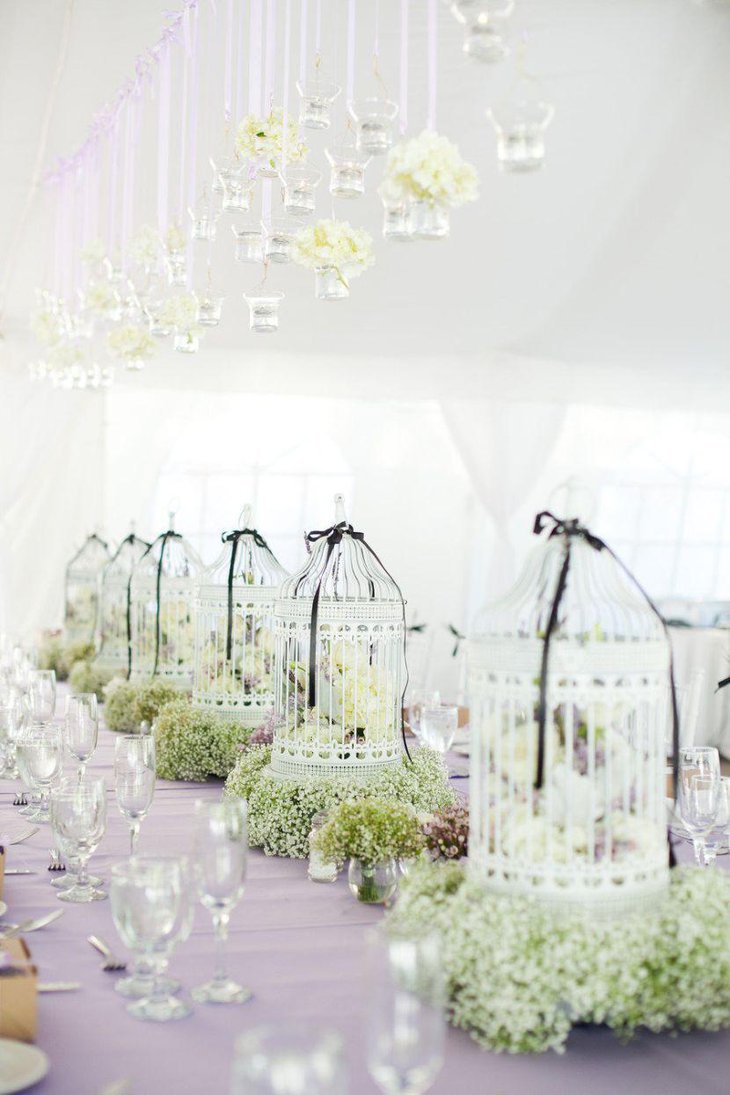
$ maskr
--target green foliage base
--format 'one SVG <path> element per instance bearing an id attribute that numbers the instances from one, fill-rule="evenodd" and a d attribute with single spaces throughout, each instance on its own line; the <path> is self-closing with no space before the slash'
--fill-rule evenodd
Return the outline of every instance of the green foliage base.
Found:
<path id="1" fill-rule="evenodd" d="M 277 778 L 266 770 L 271 760 L 271 746 L 255 744 L 241 754 L 226 783 L 226 794 L 247 798 L 249 814 L 249 839 L 252 846 L 262 848 L 267 855 L 305 858 L 308 854 L 308 838 L 313 817 L 318 812 L 331 809 L 340 802 L 371 798 L 394 801 L 410 805 L 418 812 L 430 813 L 454 802 L 457 798 L 449 783 L 448 773 L 441 757 L 432 750 L 423 747 L 414 752 L 412 764 L 404 755 L 400 764 L 389 768 L 380 775 L 363 780 L 337 776 L 321 776 L 302 781 Z"/>
<path id="2" fill-rule="evenodd" d="M 605 1024 L 626 1040 L 642 1029 L 654 1032 L 703 1030 L 714 1031 L 730 1026 L 730 876 L 718 869 L 679 868 L 672 871 L 668 893 L 656 907 L 609 920 L 579 913 L 552 910 L 528 898 L 509 898 L 488 893 L 481 882 L 468 876 L 461 863 L 431 864 L 421 862 L 414 866 L 400 888 L 399 899 L 388 924 L 404 931 L 436 931 L 440 936 L 448 987 L 450 1019 L 489 1050 L 522 1053 L 564 1050 L 572 1026 L 580 1023 Z"/>

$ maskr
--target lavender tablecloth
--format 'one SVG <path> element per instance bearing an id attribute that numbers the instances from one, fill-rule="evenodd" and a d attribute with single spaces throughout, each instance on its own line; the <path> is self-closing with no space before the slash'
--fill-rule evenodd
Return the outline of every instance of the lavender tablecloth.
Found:
<path id="1" fill-rule="evenodd" d="M 339 1029 L 347 1047 L 351 1095 L 377 1092 L 364 1064 L 368 999 L 363 986 L 364 934 L 383 914 L 352 899 L 343 879 L 332 885 L 310 883 L 304 862 L 267 858 L 256 850 L 251 855 L 247 891 L 231 922 L 230 971 L 254 991 L 254 999 L 238 1007 L 197 1006 L 190 1019 L 168 1024 L 141 1023 L 127 1015 L 124 1001 L 113 989 L 115 974 L 104 973 L 85 937 L 95 932 L 121 951 L 107 900 L 88 906 L 66 906 L 62 919 L 27 937 L 42 980 L 76 980 L 83 983 L 80 992 L 41 996 L 38 1044 L 51 1058 L 50 1074 L 32 1090 L 40 1095 L 95 1095 L 112 1082 L 128 1078 L 133 1095 L 166 1095 L 173 1092 L 227 1095 L 236 1034 L 255 1024 L 305 1017 Z M 515 1057 L 485 1053 L 460 1031 L 448 1031 L 445 1067 L 432 1090 L 435 1095 L 704 1095 L 726 1095 L 730 1090 L 730 1034 L 695 1034 L 674 1038 L 647 1035 L 624 1047 L 604 1029 L 575 1030 L 565 1056 Z M 153 807 L 142 829 L 140 853 L 173 854 L 188 851 L 192 803 L 196 797 L 213 800 L 220 795 L 220 784 L 194 785 L 159 782 Z M 34 837 L 10 849 L 8 866 L 30 866 L 36 874 L 6 878 L 5 897 L 12 920 L 38 915 L 58 906 L 47 869 L 50 836 L 45 826 Z M 212 970 L 213 942 L 208 914 L 198 907 L 192 936 L 173 958 L 172 971 L 189 987 L 207 978 Z M 111 864 L 128 852 L 127 830 L 110 793 L 108 831 L 93 861 L 94 870 L 107 877 Z M 113 733 L 103 731 L 91 768 L 112 784 Z M 15 785 L 0 781 L 0 825 L 19 822 L 11 802 Z M 463 772 L 466 761 L 454 758 Z"/>

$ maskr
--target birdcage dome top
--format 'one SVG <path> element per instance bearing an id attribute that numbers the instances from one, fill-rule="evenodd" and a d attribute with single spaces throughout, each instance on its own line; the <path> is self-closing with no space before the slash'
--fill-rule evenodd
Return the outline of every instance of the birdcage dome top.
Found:
<path id="1" fill-rule="evenodd" d="M 237 530 L 222 533 L 223 550 L 215 561 L 205 572 L 202 580 L 207 585 L 224 586 L 230 581 L 237 585 L 278 588 L 288 575 L 275 556 L 265 539 L 253 525 L 252 507 L 246 505 L 241 513 Z"/>
<path id="2" fill-rule="evenodd" d="M 569 640 L 581 645 L 589 643 L 666 642 L 663 624 L 658 614 L 609 548 L 575 519 L 557 520 L 550 515 L 546 521 L 535 522 L 542 539 L 533 548 L 515 585 L 505 596 L 487 606 L 478 617 L 474 629 L 474 640 L 541 640 L 547 630 L 562 575 L 564 583 L 553 634 L 557 641 Z"/>
<path id="3" fill-rule="evenodd" d="M 86 540 L 70 561 L 67 567 L 67 573 L 68 577 L 83 576 L 88 574 L 95 575 L 108 563 L 110 555 L 108 544 L 95 532 L 88 536 Z"/>
<path id="4" fill-rule="evenodd" d="M 131 575 L 135 566 L 140 560 L 150 546 L 149 542 L 138 537 L 132 530 L 121 542 L 104 569 L 104 580 L 122 579 L 126 582 Z"/>
<path id="5" fill-rule="evenodd" d="M 145 552 L 134 567 L 132 575 L 133 582 L 146 579 L 157 579 L 158 575 L 164 579 L 193 579 L 203 571 L 203 564 L 194 548 L 181 534 L 175 531 L 171 514 L 170 526 L 167 531 L 159 535 Z"/>
<path id="6" fill-rule="evenodd" d="M 346 520 L 342 495 L 335 495 L 335 522 L 330 528 L 310 532 L 306 537 L 311 553 L 305 565 L 282 583 L 280 594 L 282 600 L 304 600 L 313 598 L 318 591 L 320 602 L 350 602 L 354 603 L 387 602 L 404 603 L 401 590 L 366 540 L 363 533 L 357 531 Z"/>

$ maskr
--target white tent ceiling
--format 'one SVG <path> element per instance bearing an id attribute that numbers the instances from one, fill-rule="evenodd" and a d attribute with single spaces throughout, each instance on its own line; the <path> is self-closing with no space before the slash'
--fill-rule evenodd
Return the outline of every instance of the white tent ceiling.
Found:
<path id="1" fill-rule="evenodd" d="M 615 399 L 630 372 L 648 384 L 675 379 L 675 399 L 683 402 L 686 377 L 724 401 L 730 314 L 726 306 L 730 249 L 726 207 L 730 162 L 730 11 L 685 0 L 520 0 L 515 17 L 515 35 L 527 34 L 527 63 L 557 107 L 544 170 L 530 177 L 501 176 L 495 161 L 495 141 L 483 111 L 512 79 L 510 67 L 470 64 L 460 52 L 461 29 L 440 5 L 438 125 L 479 168 L 481 200 L 454 213 L 450 243 L 399 246 L 378 241 L 377 266 L 359 279 L 346 306 L 314 306 L 309 276 L 298 268 L 277 272 L 277 283 L 286 293 L 280 333 L 263 344 L 248 333 L 245 306 L 237 293 L 247 287 L 247 272 L 233 263 L 228 242 L 216 244 L 219 280 L 229 288 L 227 314 L 194 363 L 166 362 L 127 383 L 271 388 L 344 387 L 432 392 L 440 383 L 526 396 L 585 383 Z M 4 150 L 0 190 L 0 256 L 10 275 L 4 331 L 9 343 L 23 334 L 34 287 L 44 279 L 44 221 L 36 202 L 21 246 L 10 250 L 28 186 L 67 5 L 58 0 L 3 0 L 0 45 L 0 145 Z M 92 112 L 104 103 L 130 71 L 134 58 L 158 33 L 161 14 L 149 0 L 74 0 L 68 53 L 51 120 L 46 162 L 70 151 L 82 140 Z M 426 58 L 421 20 L 415 19 L 410 62 L 416 83 Z M 379 204 L 373 195 L 362 208 L 365 223 L 379 235 Z M 345 0 L 325 0 L 325 13 L 333 25 Z M 294 364 L 300 354 L 320 365 L 311 375 Z M 412 129 L 420 126 L 424 108 L 413 94 Z M 361 376 L 344 366 L 350 357 L 360 358 Z M 364 24 L 372 5 L 361 0 L 358 17 Z M 386 78 L 390 43 L 382 46 Z"/>

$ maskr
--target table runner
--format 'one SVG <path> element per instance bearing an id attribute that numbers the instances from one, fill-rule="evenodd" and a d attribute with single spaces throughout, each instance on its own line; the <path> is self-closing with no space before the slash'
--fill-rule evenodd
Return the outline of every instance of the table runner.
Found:
<path id="1" fill-rule="evenodd" d="M 344 876 L 332 885 L 309 882 L 305 862 L 266 857 L 256 849 L 251 853 L 245 897 L 232 915 L 229 950 L 231 974 L 254 991 L 254 1000 L 239 1006 L 196 1005 L 191 1018 L 167 1024 L 144 1023 L 127 1016 L 124 999 L 113 990 L 115 975 L 101 972 L 99 957 L 85 940 L 93 932 L 124 953 L 113 926 L 109 901 L 64 906 L 65 914 L 54 924 L 27 937 L 42 980 L 79 980 L 81 991 L 40 997 L 38 1045 L 50 1056 L 51 1068 L 45 1080 L 31 1090 L 39 1095 L 96 1095 L 106 1084 L 129 1078 L 134 1095 L 198 1094 L 228 1095 L 234 1042 L 237 1034 L 253 1025 L 305 1017 L 336 1028 L 344 1037 L 349 1069 L 349 1095 L 372 1095 L 377 1089 L 366 1069 L 367 995 L 364 986 L 364 938 L 367 928 L 381 921 L 381 910 L 361 905 L 350 896 Z M 645 1034 L 625 1047 L 605 1028 L 581 1028 L 571 1034 L 565 1056 L 513 1057 L 484 1052 L 464 1032 L 448 1029 L 444 1067 L 431 1091 L 436 1095 L 718 1095 L 730 1091 L 730 1033 L 685 1035 L 675 1038 Z M 170 855 L 189 851 L 192 803 L 196 797 L 214 801 L 221 793 L 221 783 L 187 784 L 158 781 L 155 802 L 141 830 L 139 853 Z M 51 843 L 46 825 L 34 837 L 10 849 L 9 865 L 33 868 L 37 874 L 6 878 L 7 918 L 17 921 L 60 906 L 46 871 Z M 214 962 L 210 915 L 198 906 L 191 938 L 172 956 L 171 971 L 188 988 L 209 978 Z M 91 863 L 94 872 L 108 878 L 111 864 L 128 853 L 128 831 L 110 792 L 107 832 Z M 104 775 L 113 789 L 113 733 L 103 729 L 89 773 Z M 0 780 L 0 819 L 18 821 L 11 803 L 16 784 Z M 451 757 L 453 768 L 465 771 L 464 758 Z M 463 793 L 468 781 L 461 779 L 454 785 Z"/>

